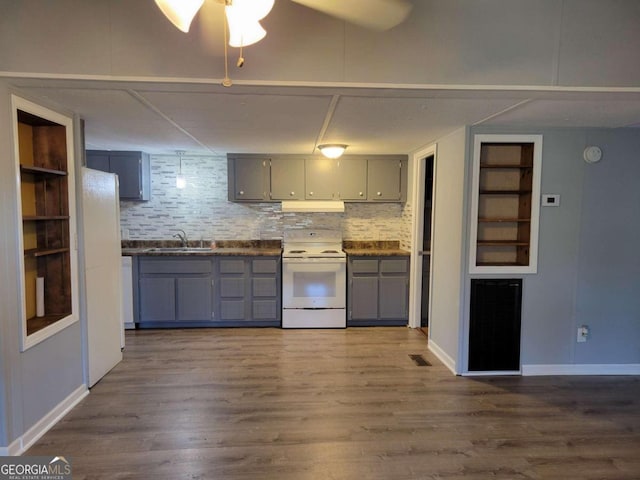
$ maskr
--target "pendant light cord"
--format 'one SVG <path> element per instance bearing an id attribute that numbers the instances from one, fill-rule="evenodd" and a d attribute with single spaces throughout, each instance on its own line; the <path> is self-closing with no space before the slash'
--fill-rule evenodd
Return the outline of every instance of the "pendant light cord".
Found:
<path id="1" fill-rule="evenodd" d="M 227 39 L 228 35 L 227 30 L 227 21 L 226 14 L 223 14 L 224 32 L 224 70 L 225 74 L 222 83 L 222 85 L 229 88 L 232 84 L 231 80 L 228 75 L 228 56 Z M 226 5 L 224 8 L 226 9 Z"/>

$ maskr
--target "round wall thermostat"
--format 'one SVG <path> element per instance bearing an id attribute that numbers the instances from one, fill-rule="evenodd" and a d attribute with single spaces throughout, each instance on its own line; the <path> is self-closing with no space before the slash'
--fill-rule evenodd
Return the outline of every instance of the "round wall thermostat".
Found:
<path id="1" fill-rule="evenodd" d="M 596 163 L 600 161 L 602 157 L 602 151 L 599 147 L 595 146 L 590 146 L 584 149 L 583 156 L 585 161 L 589 163 Z"/>

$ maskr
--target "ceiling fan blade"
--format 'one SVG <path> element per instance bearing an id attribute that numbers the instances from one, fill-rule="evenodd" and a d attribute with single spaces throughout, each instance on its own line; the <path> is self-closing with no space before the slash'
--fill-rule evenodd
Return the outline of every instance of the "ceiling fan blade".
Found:
<path id="1" fill-rule="evenodd" d="M 411 3 L 407 0 L 292 0 L 292 1 L 360 26 L 381 31 L 389 29 L 403 22 L 408 15 L 412 7 Z"/>

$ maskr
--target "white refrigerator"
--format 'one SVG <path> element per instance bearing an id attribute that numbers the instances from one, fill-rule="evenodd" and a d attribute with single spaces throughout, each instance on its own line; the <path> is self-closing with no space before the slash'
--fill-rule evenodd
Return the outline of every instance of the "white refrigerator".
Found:
<path id="1" fill-rule="evenodd" d="M 122 309 L 121 245 L 120 236 L 118 179 L 116 175 L 82 167 L 82 203 L 84 251 L 84 271 L 86 298 L 87 332 L 87 355 L 89 388 L 93 385 L 122 360 L 121 340 L 122 324 Z"/>

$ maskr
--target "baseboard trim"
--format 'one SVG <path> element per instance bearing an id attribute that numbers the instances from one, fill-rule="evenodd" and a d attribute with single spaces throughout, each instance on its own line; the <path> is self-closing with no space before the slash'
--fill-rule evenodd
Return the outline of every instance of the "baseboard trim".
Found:
<path id="1" fill-rule="evenodd" d="M 456 366 L 455 361 L 440 347 L 430 337 L 427 344 L 428 348 L 454 375 L 457 375 Z"/>
<path id="2" fill-rule="evenodd" d="M 540 376 L 563 375 L 640 375 L 640 364 L 556 364 L 552 365 L 522 365 L 522 376 Z"/>
<path id="3" fill-rule="evenodd" d="M 17 439 L 9 445 L 5 447 L 0 447 L 0 456 L 15 456 L 19 455 L 21 442 L 21 439 Z"/>
<path id="4" fill-rule="evenodd" d="M 22 435 L 7 447 L 0 447 L 0 454 L 15 456 L 21 455 L 29 448 L 57 423 L 73 408 L 84 398 L 90 393 L 85 384 L 83 384 L 74 391 Z"/>

